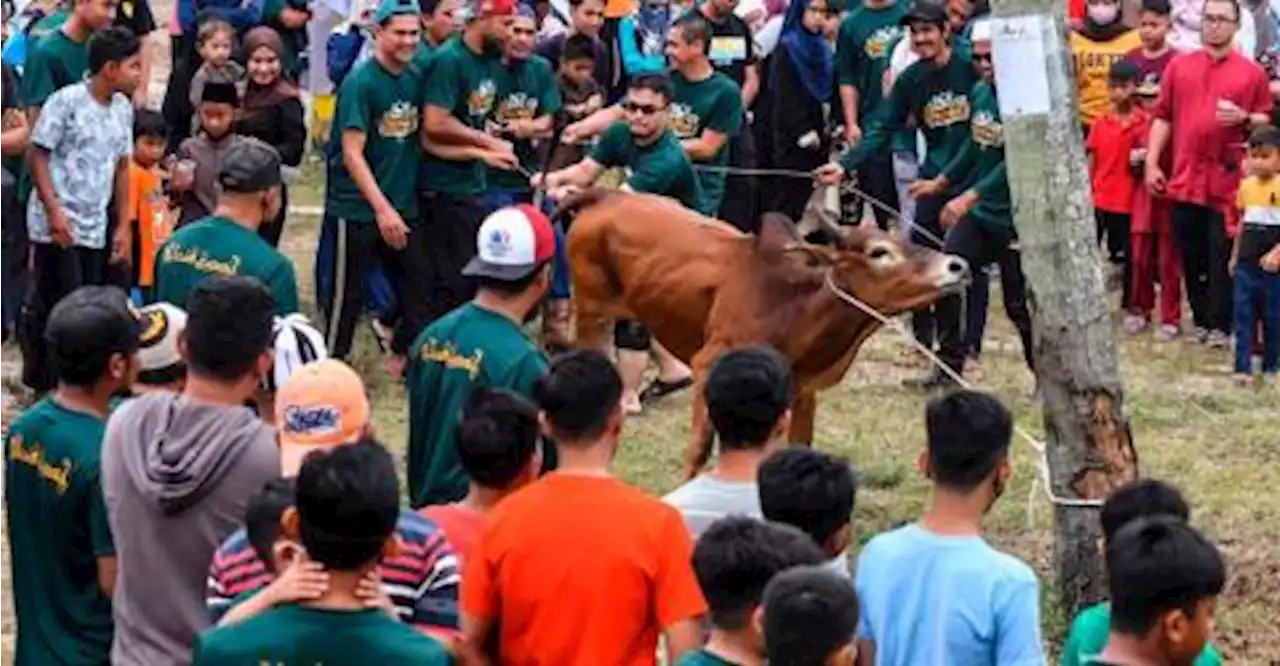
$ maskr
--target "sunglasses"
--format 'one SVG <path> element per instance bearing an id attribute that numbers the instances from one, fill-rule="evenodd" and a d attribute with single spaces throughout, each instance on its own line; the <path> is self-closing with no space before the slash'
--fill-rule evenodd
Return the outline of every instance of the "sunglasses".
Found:
<path id="1" fill-rule="evenodd" d="M 636 112 L 646 116 L 655 114 L 665 109 L 666 106 L 639 104 L 627 101 L 622 104 L 623 110 L 628 113 Z"/>
<path id="2" fill-rule="evenodd" d="M 972 59 L 976 62 L 992 62 L 992 54 L 972 54 Z"/>

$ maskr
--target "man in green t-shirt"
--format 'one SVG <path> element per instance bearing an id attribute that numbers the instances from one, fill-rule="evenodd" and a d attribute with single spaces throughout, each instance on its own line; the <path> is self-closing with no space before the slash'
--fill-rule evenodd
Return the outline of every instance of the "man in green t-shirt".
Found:
<path id="1" fill-rule="evenodd" d="M 462 267 L 475 255 L 474 238 L 485 212 L 486 165 L 512 170 L 518 163 L 511 142 L 488 133 L 485 128 L 495 110 L 498 97 L 497 85 L 504 43 L 516 13 L 516 0 L 470 0 L 470 18 L 460 37 L 447 42 L 432 55 L 424 96 L 424 138 L 427 150 L 423 161 L 422 202 L 427 271 L 427 322 L 432 322 L 470 299 L 475 294 L 475 282 L 461 274 Z"/>
<path id="2" fill-rule="evenodd" d="M 108 664 L 113 634 L 111 598 L 115 585 L 116 558 L 100 482 L 100 452 L 111 396 L 129 387 L 138 371 L 137 353 L 143 326 L 119 288 L 88 286 L 72 292 L 52 309 L 45 334 L 55 359 L 58 387 L 11 423 L 5 442 L 6 458 L 4 484 L 18 629 L 14 663 L 20 666 L 63 663 Z"/>
<path id="3" fill-rule="evenodd" d="M 331 666 L 362 666 L 366 664 L 420 664 L 426 666 L 448 666 L 451 658 L 440 643 L 389 616 L 383 608 L 371 608 L 361 593 L 365 579 L 376 571 L 383 558 L 395 556 L 399 545 L 395 535 L 399 514 L 399 484 L 391 454 L 370 437 L 356 443 L 333 448 L 329 453 L 308 456 L 297 475 L 295 504 L 281 516 L 281 536 L 302 545 L 300 556 L 322 568 L 328 581 L 323 591 L 309 600 L 278 606 L 248 620 L 203 634 L 194 647 L 194 666 L 239 666 L 245 664 L 325 664 Z"/>
<path id="4" fill-rule="evenodd" d="M 298 312 L 298 290 L 294 267 L 288 259 L 259 236 L 257 230 L 262 223 L 275 219 L 281 205 L 280 157 L 274 148 L 257 139 L 245 137 L 227 152 L 218 172 L 219 198 L 213 214 L 179 229 L 158 251 L 155 269 L 155 299 L 186 308 L 188 296 L 197 285 L 212 276 L 236 275 L 257 278 L 272 294 L 280 315 Z"/>
<path id="5" fill-rule="evenodd" d="M 531 399 L 535 381 L 547 371 L 547 360 L 521 329 L 522 322 L 537 307 L 550 286 L 556 235 L 545 215 L 527 203 L 498 210 L 486 217 L 474 241 L 474 257 L 462 271 L 479 283 L 475 298 L 431 324 L 413 343 L 406 371 L 409 424 L 406 473 L 411 507 L 460 501 L 468 492 L 469 478 L 461 465 L 452 439 L 463 407 L 473 387 L 503 388 Z M 554 447 L 544 451 L 544 470 L 556 467 Z"/>
<path id="6" fill-rule="evenodd" d="M 420 39 L 419 7 L 414 0 L 384 0 L 375 13 L 374 56 L 356 65 L 344 79 L 338 95 L 330 142 L 341 149 L 339 154 L 329 157 L 324 216 L 333 224 L 339 239 L 333 257 L 335 279 L 331 290 L 320 295 L 320 307 L 326 319 L 328 349 L 335 358 L 347 357 L 357 323 L 364 311 L 365 283 L 368 268 L 380 259 L 396 288 L 399 316 L 390 351 L 401 356 L 425 321 L 422 285 L 426 275 L 425 232 L 419 221 L 416 174 L 421 157 L 419 134 L 424 77 L 412 64 Z"/>
<path id="7" fill-rule="evenodd" d="M 22 81 L 22 98 L 28 106 L 28 123 L 34 127 L 37 121 L 40 108 L 48 97 L 61 88 L 81 81 L 89 73 L 88 40 L 94 34 L 111 26 L 114 16 L 114 2 L 110 0 L 75 0 L 71 13 L 59 29 L 44 36 L 31 45 L 24 65 Z"/>
<path id="8" fill-rule="evenodd" d="M 708 56 L 712 40 L 711 26 L 699 13 L 689 13 L 676 20 L 669 31 L 666 52 L 672 65 L 673 94 L 670 115 L 670 124 L 691 162 L 720 168 L 701 169 L 698 174 L 703 196 L 703 207 L 699 210 L 708 216 L 716 216 L 723 200 L 727 175 L 722 168 L 728 164 L 728 140 L 742 130 L 743 115 L 741 93 L 737 84 L 727 76 L 715 70 Z"/>

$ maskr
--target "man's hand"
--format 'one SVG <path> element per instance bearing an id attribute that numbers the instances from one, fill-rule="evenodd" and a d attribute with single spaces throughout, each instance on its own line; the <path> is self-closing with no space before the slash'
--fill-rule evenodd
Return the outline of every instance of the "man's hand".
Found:
<path id="1" fill-rule="evenodd" d="M 509 154 L 490 151 L 482 151 L 479 155 L 480 159 L 488 166 L 495 169 L 510 171 L 514 171 L 519 169 L 520 163 L 514 154 Z"/>
<path id="2" fill-rule="evenodd" d="M 978 200 L 978 195 L 971 190 L 963 193 L 947 202 L 940 214 L 940 221 L 945 229 L 950 229 L 963 217 L 969 213 L 976 204 Z"/>
<path id="3" fill-rule="evenodd" d="M 1144 170 L 1146 184 L 1148 188 L 1153 194 L 1160 195 L 1164 195 L 1167 184 L 1165 175 L 1162 169 L 1157 165 L 1151 163 L 1149 159 Z"/>
<path id="4" fill-rule="evenodd" d="M 132 245 L 133 241 L 132 234 L 129 230 L 128 225 L 121 225 L 114 235 L 109 263 L 118 265 L 127 266 L 132 263 Z"/>
<path id="5" fill-rule="evenodd" d="M 376 568 L 366 573 L 358 582 L 355 596 L 360 599 L 365 608 L 382 610 L 393 619 L 400 619 L 395 605 L 386 593 L 382 584 L 380 571 Z"/>
<path id="6" fill-rule="evenodd" d="M 1219 123 L 1225 126 L 1233 127 L 1249 122 L 1249 113 L 1228 99 L 1217 99 L 1216 116 Z"/>
<path id="7" fill-rule="evenodd" d="M 27 115 L 21 110 L 16 108 L 12 108 L 3 112 L 3 114 L 0 118 L 0 129 L 6 132 L 11 130 L 24 128 L 28 127 Z"/>
<path id="8" fill-rule="evenodd" d="M 846 123 L 844 129 L 844 137 L 849 146 L 852 147 L 858 143 L 862 138 L 862 129 L 855 123 Z"/>
<path id="9" fill-rule="evenodd" d="M 47 218 L 51 240 L 60 247 L 67 248 L 73 244 L 74 240 L 72 234 L 70 223 L 60 207 L 47 210 Z"/>
<path id="10" fill-rule="evenodd" d="M 844 168 L 838 162 L 830 162 L 815 169 L 813 173 L 814 178 L 820 183 L 826 185 L 839 185 L 845 174 Z"/>
<path id="11" fill-rule="evenodd" d="M 586 135 L 580 123 L 574 123 L 565 127 L 561 134 L 560 142 L 564 144 L 573 145 L 581 143 L 586 139 Z"/>
<path id="12" fill-rule="evenodd" d="M 517 139 L 525 139 L 534 138 L 538 133 L 534 119 L 518 118 L 512 120 L 507 123 L 507 131 Z"/>
<path id="13" fill-rule="evenodd" d="M 911 197 L 917 198 L 936 195 L 944 189 L 946 185 L 946 181 L 941 175 L 932 179 L 919 179 L 914 181 L 908 185 L 907 193 Z"/>
<path id="14" fill-rule="evenodd" d="M 377 228 L 380 234 L 386 243 L 391 247 L 398 250 L 402 249 L 407 245 L 409 229 L 398 212 L 391 205 L 375 210 Z"/>
<path id="15" fill-rule="evenodd" d="M 267 596 L 272 606 L 316 599 L 326 592 L 329 582 L 329 577 L 321 564 L 303 557 L 296 557 L 273 582 L 264 589 L 263 594 Z"/>
<path id="16" fill-rule="evenodd" d="M 1260 258 L 1260 265 L 1263 270 L 1272 273 L 1280 273 L 1280 244 L 1278 244 Z"/>
<path id="17" fill-rule="evenodd" d="M 280 12 L 279 17 L 281 24 L 290 29 L 299 29 L 305 26 L 312 16 L 309 12 L 290 7 L 286 7 Z"/>
<path id="18" fill-rule="evenodd" d="M 535 189 L 551 188 L 553 179 L 551 179 L 549 174 L 542 172 L 538 172 L 530 176 L 529 181 L 531 188 Z"/>

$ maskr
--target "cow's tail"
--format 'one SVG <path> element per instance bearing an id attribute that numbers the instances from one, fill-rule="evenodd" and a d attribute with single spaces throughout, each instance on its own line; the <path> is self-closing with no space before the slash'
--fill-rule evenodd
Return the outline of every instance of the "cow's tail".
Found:
<path id="1" fill-rule="evenodd" d="M 598 187 L 592 187 L 569 195 L 559 202 L 556 209 L 552 215 L 552 222 L 559 221 L 567 228 L 572 218 L 580 211 L 595 205 L 614 195 L 617 191 Z"/>

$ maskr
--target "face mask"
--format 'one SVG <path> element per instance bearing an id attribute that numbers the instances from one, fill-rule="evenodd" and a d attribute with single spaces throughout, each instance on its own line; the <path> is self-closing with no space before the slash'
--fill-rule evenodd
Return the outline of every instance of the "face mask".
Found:
<path id="1" fill-rule="evenodd" d="M 1108 25 L 1114 22 L 1118 18 L 1119 8 L 1117 5 L 1109 4 L 1090 4 L 1087 9 L 1087 14 L 1090 20 L 1096 24 L 1101 25 Z"/>

